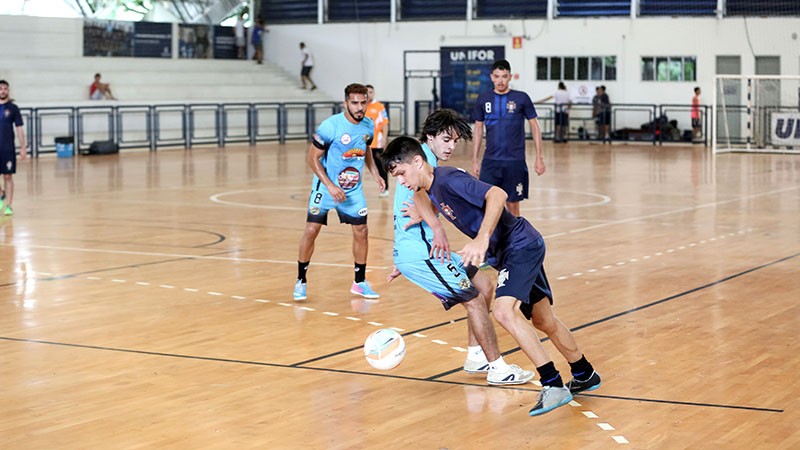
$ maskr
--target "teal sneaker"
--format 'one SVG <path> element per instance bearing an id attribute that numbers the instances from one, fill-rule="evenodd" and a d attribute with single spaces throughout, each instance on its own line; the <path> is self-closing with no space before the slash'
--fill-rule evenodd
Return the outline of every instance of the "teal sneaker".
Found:
<path id="1" fill-rule="evenodd" d="M 304 283 L 299 280 L 297 280 L 294 287 L 293 296 L 293 301 L 301 301 L 307 299 L 307 283 Z"/>
<path id="2" fill-rule="evenodd" d="M 350 292 L 353 294 L 359 295 L 365 298 L 370 299 L 376 299 L 380 298 L 380 295 L 374 291 L 371 287 L 368 282 L 364 281 L 359 283 L 353 282 Z"/>
<path id="3" fill-rule="evenodd" d="M 567 387 L 560 387 L 544 386 L 541 392 L 537 403 L 529 412 L 530 417 L 544 414 L 556 408 L 564 405 L 570 402 L 573 398 L 572 394 Z"/>

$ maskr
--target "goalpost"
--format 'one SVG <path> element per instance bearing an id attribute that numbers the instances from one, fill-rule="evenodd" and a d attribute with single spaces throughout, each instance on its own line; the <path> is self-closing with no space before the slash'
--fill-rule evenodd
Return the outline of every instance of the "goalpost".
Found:
<path id="1" fill-rule="evenodd" d="M 712 96 L 713 105 L 711 130 L 712 134 L 712 149 L 714 153 L 729 152 L 743 152 L 800 153 L 800 75 L 716 75 L 714 81 Z"/>

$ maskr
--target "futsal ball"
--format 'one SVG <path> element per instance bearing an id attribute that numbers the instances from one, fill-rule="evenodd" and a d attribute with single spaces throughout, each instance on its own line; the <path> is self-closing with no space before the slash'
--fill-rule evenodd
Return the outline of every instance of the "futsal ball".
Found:
<path id="1" fill-rule="evenodd" d="M 398 333 L 391 329 L 379 329 L 368 336 L 364 345 L 364 355 L 369 364 L 378 369 L 383 370 L 389 370 L 398 366 L 404 358 L 406 349 L 403 337 Z"/>

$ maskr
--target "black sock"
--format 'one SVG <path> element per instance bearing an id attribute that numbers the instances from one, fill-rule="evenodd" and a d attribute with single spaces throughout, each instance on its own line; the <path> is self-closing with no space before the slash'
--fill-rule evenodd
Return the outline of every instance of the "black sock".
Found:
<path id="1" fill-rule="evenodd" d="M 365 280 L 366 264 L 361 264 L 355 263 L 355 269 L 354 267 L 355 275 L 355 282 L 358 283 L 364 282 Z"/>
<path id="2" fill-rule="evenodd" d="M 569 363 L 571 369 L 571 373 L 574 378 L 581 381 L 585 381 L 590 378 L 594 370 L 592 365 L 587 360 L 583 354 L 580 359 L 573 363 Z"/>
<path id="3" fill-rule="evenodd" d="M 302 283 L 306 283 L 307 282 L 306 275 L 307 270 L 310 263 L 310 261 L 306 262 L 302 262 L 298 261 L 298 278 Z"/>
<path id="4" fill-rule="evenodd" d="M 540 376 L 540 381 L 543 386 L 560 387 L 564 387 L 563 382 L 560 375 L 553 362 L 551 361 L 546 364 L 542 366 L 536 368 L 536 369 Z"/>

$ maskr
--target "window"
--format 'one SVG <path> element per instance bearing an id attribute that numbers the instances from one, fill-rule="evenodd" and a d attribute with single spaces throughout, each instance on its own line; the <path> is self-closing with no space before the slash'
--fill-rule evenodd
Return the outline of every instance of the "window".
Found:
<path id="1" fill-rule="evenodd" d="M 696 81 L 696 57 L 652 57 L 648 56 L 641 59 L 641 73 L 642 81 Z"/>
<path id="2" fill-rule="evenodd" d="M 616 56 L 586 57 L 588 56 L 574 57 L 553 56 L 551 57 L 537 57 L 537 80 L 553 80 L 557 81 L 566 80 L 576 80 L 580 81 L 595 80 L 616 80 Z"/>

